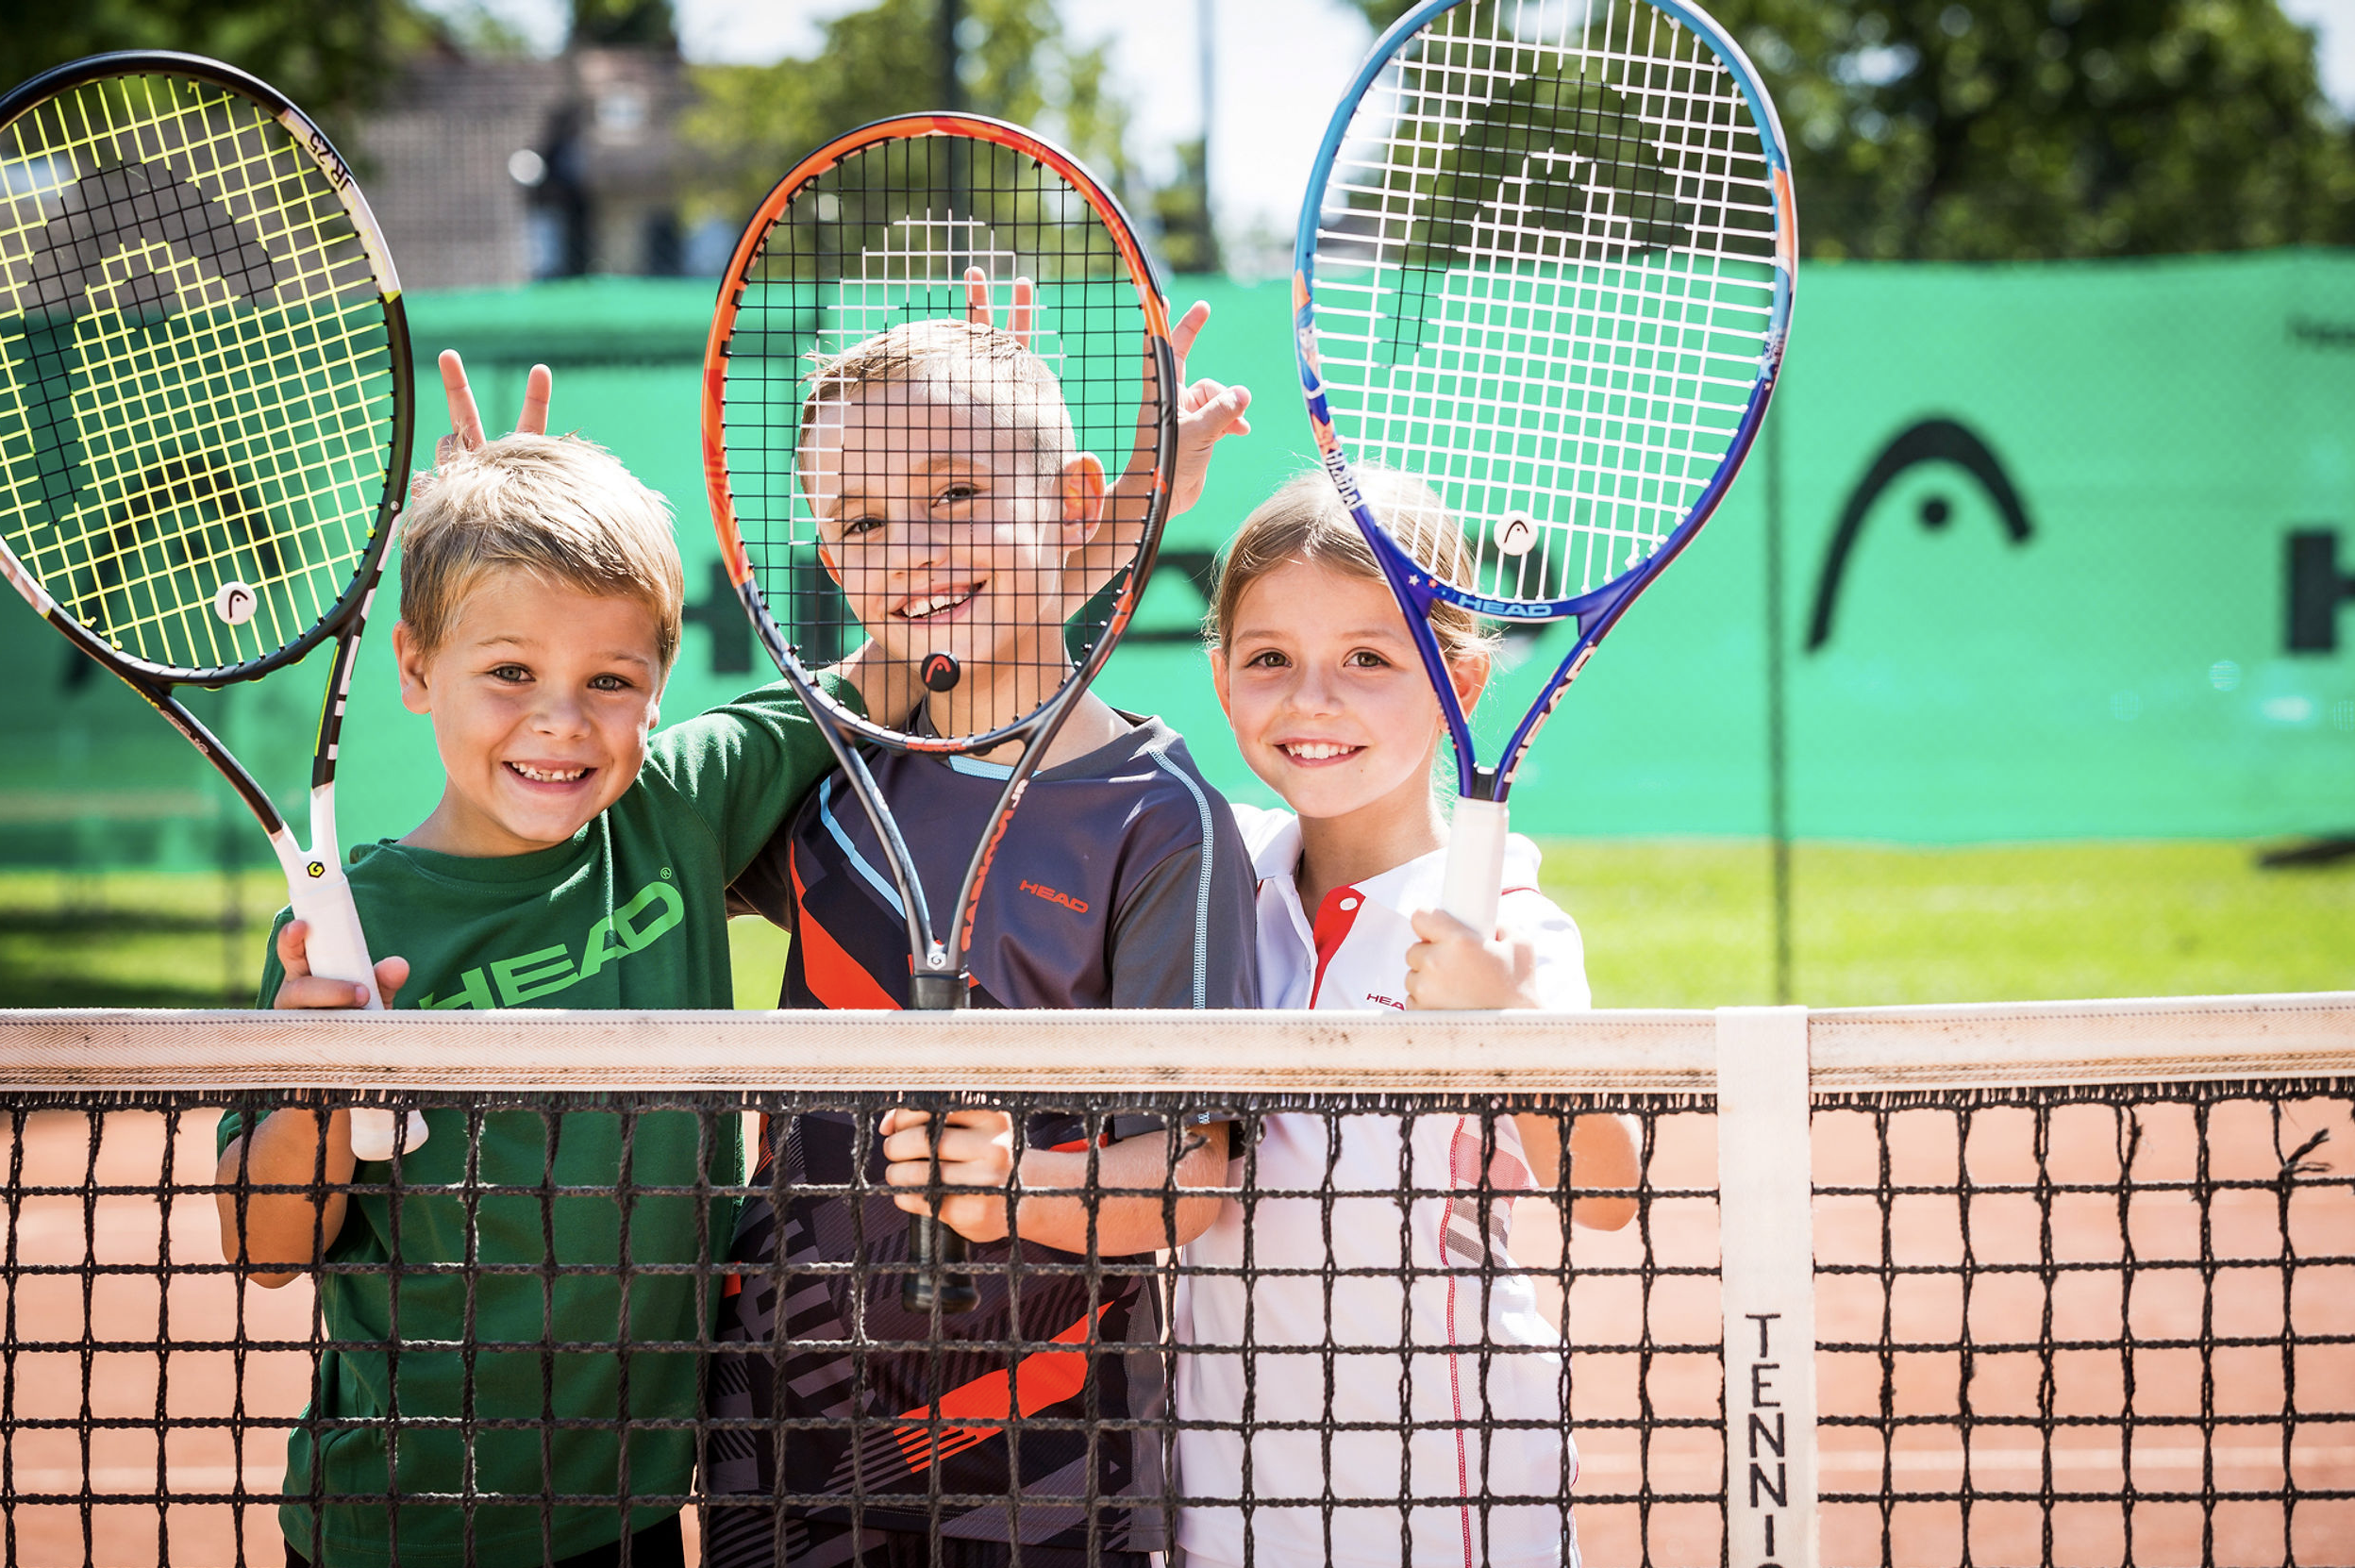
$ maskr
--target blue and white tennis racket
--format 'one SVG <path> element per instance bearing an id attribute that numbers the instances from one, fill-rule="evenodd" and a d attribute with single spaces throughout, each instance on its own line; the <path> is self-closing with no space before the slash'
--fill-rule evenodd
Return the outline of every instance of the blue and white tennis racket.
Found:
<path id="1" fill-rule="evenodd" d="M 1295 247 L 1296 358 L 1320 454 L 1405 609 L 1452 733 L 1460 787 L 1442 905 L 1483 934 L 1495 930 L 1512 778 L 1534 736 L 1606 633 L 1712 516 L 1754 441 L 1779 369 L 1791 314 L 1796 242 L 1789 162 L 1777 115 L 1749 62 L 1715 22 L 1679 0 L 1428 0 L 1381 36 L 1332 119 L 1311 178 Z M 1441 601 L 1512 622 L 1577 621 L 1578 639 L 1491 767 L 1481 765 L 1427 615 Z M 1457 527 L 1376 515 L 1361 495 L 1353 466 L 1374 462 L 1418 475 L 1436 494 Z"/>

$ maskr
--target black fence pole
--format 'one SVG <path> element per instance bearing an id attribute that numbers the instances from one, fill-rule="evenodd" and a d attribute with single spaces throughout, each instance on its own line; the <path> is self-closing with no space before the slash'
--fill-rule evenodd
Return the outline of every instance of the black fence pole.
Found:
<path id="1" fill-rule="evenodd" d="M 960 43 L 958 36 L 964 9 L 960 0 L 939 0 L 937 45 L 941 79 L 939 99 L 942 109 L 951 113 L 963 112 L 965 105 L 960 65 Z"/>

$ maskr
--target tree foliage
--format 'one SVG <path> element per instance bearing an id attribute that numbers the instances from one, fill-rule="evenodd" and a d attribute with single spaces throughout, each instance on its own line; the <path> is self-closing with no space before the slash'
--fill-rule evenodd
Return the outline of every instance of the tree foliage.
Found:
<path id="1" fill-rule="evenodd" d="M 570 41 L 576 45 L 607 46 L 639 46 L 670 49 L 677 46 L 674 11 L 670 0 L 571 0 Z"/>
<path id="2" fill-rule="evenodd" d="M 1357 8 L 1364 14 L 1378 36 L 1420 0 L 1351 0 Z"/>
<path id="3" fill-rule="evenodd" d="M 2355 193 L 2355 149 L 2319 92 L 2312 35 L 2286 20 L 2275 0 L 1882 0 L 1833 7 L 1814 0 L 1729 0 L 1719 10 L 1766 75 L 1793 142 L 1803 239 L 1817 255 L 1969 259 L 2212 251 L 2337 240 L 2348 231 L 2342 212 Z"/>
<path id="4" fill-rule="evenodd" d="M 796 159 L 836 135 L 880 117 L 941 108 L 944 99 L 935 0 L 881 0 L 825 24 L 821 47 L 812 58 L 788 58 L 769 67 L 703 66 L 693 71 L 698 99 L 680 124 L 682 138 L 697 158 L 698 173 L 690 197 L 699 215 L 744 216 Z M 1066 40 L 1051 0 L 964 0 L 960 34 L 963 105 L 971 110 L 1038 127 L 1061 141 L 1117 190 L 1130 176 L 1125 149 L 1127 111 L 1109 89 L 1102 48 L 1075 49 Z"/>
<path id="5" fill-rule="evenodd" d="M 355 112 L 376 101 L 408 58 L 438 38 L 437 25 L 405 0 L 7 0 L 0 4 L 0 83 L 13 84 L 49 67 L 99 52 L 126 49 L 171 49 L 206 55 L 238 65 L 275 86 L 338 134 L 350 128 Z"/>
<path id="6" fill-rule="evenodd" d="M 1738 38 L 1763 75 L 1791 142 L 1803 247 L 1812 256 L 1973 260 L 2197 252 L 2355 240 L 2355 141 L 2319 91 L 2313 35 L 2282 15 L 2277 0 L 1711 0 L 1708 9 Z M 1405 11 L 1407 0 L 1355 0 L 1378 28 Z"/>

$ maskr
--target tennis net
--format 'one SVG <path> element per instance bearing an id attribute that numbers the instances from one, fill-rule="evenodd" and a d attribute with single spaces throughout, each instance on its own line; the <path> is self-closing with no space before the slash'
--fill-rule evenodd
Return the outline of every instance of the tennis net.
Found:
<path id="1" fill-rule="evenodd" d="M 685 1561 L 968 1562 L 973 1542 L 1013 1541 L 1013 1561 L 1076 1565 L 1180 1543 L 1196 1562 L 1983 1563 L 2345 1563 L 2355 1518 L 2355 994 L 1965 1008 L 1485 1016 L 950 1014 L 930 1017 L 514 1013 L 321 1020 L 242 1014 L 0 1014 L 0 1086 L 11 1121 L 0 1353 L 0 1526 L 10 1563 L 550 1562 L 619 1537 L 621 1560 L 656 1563 L 680 1510 Z M 1022 1193 L 945 1193 L 977 1208 L 974 1312 L 910 1309 L 905 1282 L 959 1282 L 910 1260 L 883 1172 L 882 1117 L 896 1108 L 1003 1112 Z M 425 1107 L 435 1130 L 423 1147 L 342 1177 L 315 1136 L 323 1113 L 359 1101 Z M 271 1126 L 312 1130 L 299 1177 L 215 1179 L 224 1140 Z M 302 1205 L 303 1243 L 262 1242 L 271 1203 Z M 1032 1240 L 994 1243 L 977 1210 Z"/>

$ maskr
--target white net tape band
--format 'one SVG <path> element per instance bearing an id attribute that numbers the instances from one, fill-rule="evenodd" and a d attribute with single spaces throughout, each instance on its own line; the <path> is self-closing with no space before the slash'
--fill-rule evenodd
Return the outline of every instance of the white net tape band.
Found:
<path id="1" fill-rule="evenodd" d="M 1711 1093 L 1719 1035 L 1727 1015 L 1703 1011 L 1390 1015 L 1284 1012 L 1081 1011 L 912 1014 L 513 1011 L 305 1017 L 280 1013 L 68 1010 L 0 1012 L 0 1088 L 21 1090 L 311 1087 L 595 1090 L 778 1087 L 1137 1091 Z M 2355 1076 L 2355 992 L 2277 995 L 1813 1010 L 1808 1017 L 1812 1088 L 1818 1093 Z"/>

